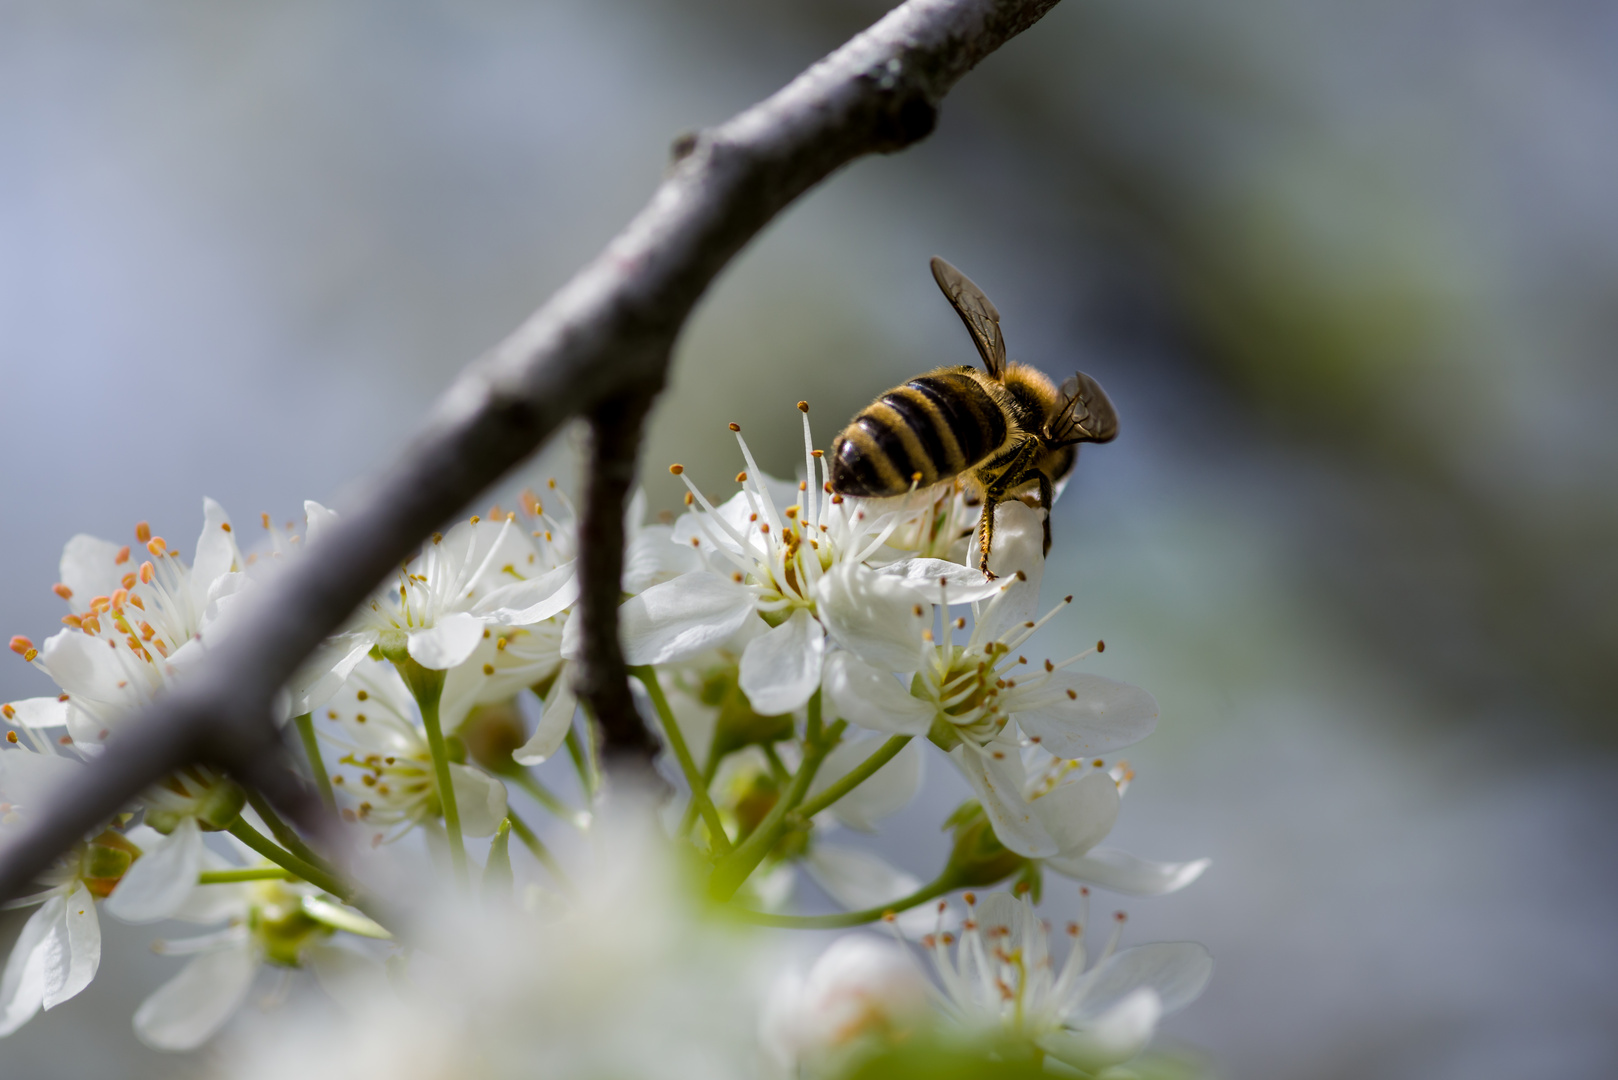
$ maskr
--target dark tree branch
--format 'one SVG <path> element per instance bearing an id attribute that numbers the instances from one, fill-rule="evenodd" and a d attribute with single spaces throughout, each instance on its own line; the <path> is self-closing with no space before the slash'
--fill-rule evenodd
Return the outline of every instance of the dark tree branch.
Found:
<path id="1" fill-rule="evenodd" d="M 152 783 L 187 761 L 205 761 L 252 778 L 256 759 L 275 739 L 269 703 L 302 662 L 427 535 L 541 444 L 566 418 L 590 413 L 628 388 L 659 385 L 677 333 L 695 303 L 721 268 L 782 208 L 842 165 L 868 153 L 897 151 L 931 132 L 942 96 L 970 69 L 1053 7 L 1057 0 L 909 0 L 769 98 L 714 129 L 680 139 L 675 162 L 647 205 L 603 251 L 498 347 L 473 365 L 450 387 L 415 440 L 330 533 L 245 602 L 253 605 L 240 630 L 214 645 L 203 671 L 131 722 L 0 851 L 0 897 L 16 896 L 63 851 Z"/>
<path id="2" fill-rule="evenodd" d="M 618 638 L 625 535 L 624 518 L 626 501 L 633 482 L 643 425 L 656 391 L 655 387 L 634 390 L 601 403 L 591 414 L 586 503 L 580 530 L 578 567 L 581 578 L 582 664 L 574 689 L 600 725 L 607 761 L 629 758 L 649 771 L 656 749 L 656 742 L 640 719 L 629 688 L 627 669 Z"/>

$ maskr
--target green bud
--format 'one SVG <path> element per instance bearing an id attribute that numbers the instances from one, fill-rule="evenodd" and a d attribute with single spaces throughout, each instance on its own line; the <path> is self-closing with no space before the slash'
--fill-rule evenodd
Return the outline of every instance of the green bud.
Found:
<path id="1" fill-rule="evenodd" d="M 951 889 L 967 887 L 987 887 L 1021 871 L 1026 873 L 1031 864 L 1029 860 L 1005 848 L 995 835 L 991 824 L 977 801 L 968 799 L 947 819 L 944 828 L 954 830 L 954 843 L 942 876 Z"/>
<path id="2" fill-rule="evenodd" d="M 229 779 L 221 778 L 212 785 L 200 800 L 196 814 L 199 826 L 205 831 L 223 831 L 236 822 L 246 801 L 245 793 L 239 785 Z"/>
<path id="3" fill-rule="evenodd" d="M 148 808 L 144 815 L 144 823 L 163 835 L 169 835 L 179 824 L 187 816 L 176 811 Z"/>
<path id="4" fill-rule="evenodd" d="M 301 966 L 300 956 L 306 945 L 315 939 L 333 934 L 331 927 L 313 918 L 303 910 L 300 897 L 277 882 L 268 882 L 255 891 L 260 902 L 253 907 L 249 922 L 250 929 L 263 949 L 266 961 L 279 966 L 293 968 Z"/>
<path id="5" fill-rule="evenodd" d="M 744 692 L 740 689 L 736 666 L 729 665 L 712 670 L 704 679 L 698 697 L 702 702 L 719 710 L 713 738 L 713 754 L 721 758 L 746 746 L 789 740 L 794 736 L 793 717 L 789 714 L 763 716 L 754 711 Z"/>
<path id="6" fill-rule="evenodd" d="M 460 746 L 463 753 L 484 769 L 499 775 L 513 775 L 522 769 L 512 758 L 513 752 L 524 744 L 526 739 L 521 713 L 514 698 L 509 701 L 473 708 L 453 736 L 446 738 L 453 754 L 455 746 Z"/>

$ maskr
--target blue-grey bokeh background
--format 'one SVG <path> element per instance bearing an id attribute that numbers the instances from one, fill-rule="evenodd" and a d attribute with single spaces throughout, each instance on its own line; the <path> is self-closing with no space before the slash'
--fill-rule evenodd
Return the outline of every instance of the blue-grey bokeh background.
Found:
<path id="1" fill-rule="evenodd" d="M 1167 1031 L 1229 1078 L 1598 1078 L 1618 1073 L 1618 930 L 1613 919 L 1615 655 L 1618 265 L 1618 7 L 1608 3 L 1068 0 L 951 95 L 934 137 L 899 157 L 862 161 L 792 208 L 720 278 L 685 336 L 645 459 L 653 504 L 672 507 L 679 493 L 660 466 L 675 457 L 716 485 L 738 467 L 724 421 L 743 421 L 766 468 L 791 474 L 798 398 L 810 398 L 822 441 L 869 396 L 919 369 L 972 356 L 924 268 L 935 252 L 966 268 L 1000 305 L 1013 355 L 1060 375 L 1080 365 L 1107 385 L 1125 418 L 1118 443 L 1089 451 L 1055 518 L 1058 545 L 1046 589 L 1080 597 L 1052 634 L 1110 644 L 1096 670 L 1150 687 L 1164 705 L 1160 733 L 1128 757 L 1139 772 L 1114 839 L 1146 856 L 1215 858 L 1207 878 L 1179 896 L 1130 904 L 1132 937 L 1205 940 L 1219 959 L 1212 989 Z M 8 0 L 0 5 L 0 606 L 5 632 L 45 637 L 61 612 L 49 589 L 61 543 L 78 530 L 121 538 L 142 518 L 188 549 L 207 493 L 248 523 L 259 510 L 292 519 L 307 496 L 335 504 L 389 460 L 448 380 L 600 248 L 657 183 L 671 138 L 751 104 L 881 11 L 863 0 L 554 0 L 270 5 Z M 176 963 L 143 952 L 152 934 L 107 921 L 108 955 L 92 989 L 0 1045 L 6 1077 L 166 1076 L 191 1067 L 140 1049 L 127 1017 Z M 940 766 L 879 845 L 921 874 L 941 856 L 936 823 L 965 788 Z M 16 661 L 0 668 L 0 699 L 45 692 L 45 680 Z M 553 450 L 528 475 L 567 474 L 566 453 Z"/>

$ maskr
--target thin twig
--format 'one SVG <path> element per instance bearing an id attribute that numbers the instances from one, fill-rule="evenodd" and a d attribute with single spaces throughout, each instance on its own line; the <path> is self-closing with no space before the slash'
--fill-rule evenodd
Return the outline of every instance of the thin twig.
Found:
<path id="1" fill-rule="evenodd" d="M 628 671 L 617 636 L 625 537 L 624 512 L 634 477 L 643 424 L 659 384 L 638 388 L 604 402 L 591 413 L 586 499 L 578 544 L 582 657 L 574 690 L 600 728 L 608 768 L 627 758 L 649 775 L 658 744 L 641 721 L 628 685 Z"/>
<path id="2" fill-rule="evenodd" d="M 720 270 L 785 206 L 840 167 L 865 154 L 895 152 L 927 135 L 935 125 L 937 104 L 962 75 L 1053 7 L 1057 0 L 909 0 L 775 94 L 718 127 L 679 139 L 675 162 L 647 205 L 605 249 L 529 319 L 449 388 L 418 435 L 332 529 L 241 602 L 244 616 L 238 630 L 211 644 L 207 662 L 174 692 L 130 719 L 96 759 L 54 794 L 0 852 L 0 898 L 16 897 L 63 851 L 173 769 L 192 760 L 220 765 L 263 792 L 299 827 L 312 833 L 336 829 L 314 792 L 286 771 L 270 703 L 303 661 L 421 541 L 491 483 L 529 455 L 569 417 L 594 414 L 606 401 L 634 388 L 661 385 L 675 338 L 694 305 Z"/>

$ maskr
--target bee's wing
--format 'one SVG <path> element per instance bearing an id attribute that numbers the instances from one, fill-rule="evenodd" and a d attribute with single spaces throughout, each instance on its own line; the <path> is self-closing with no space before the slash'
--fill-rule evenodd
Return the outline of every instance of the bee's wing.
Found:
<path id="1" fill-rule="evenodd" d="M 1116 437 L 1118 428 L 1117 413 L 1108 396 L 1096 380 L 1079 371 L 1065 381 L 1060 389 L 1061 401 L 1045 431 L 1047 439 L 1058 444 L 1085 442 L 1105 443 Z"/>
<path id="2" fill-rule="evenodd" d="M 997 380 L 1003 380 L 1006 367 L 1006 349 L 999 323 L 999 312 L 981 289 L 955 267 L 936 255 L 929 263 L 935 280 L 964 323 L 984 361 L 988 373 Z"/>

